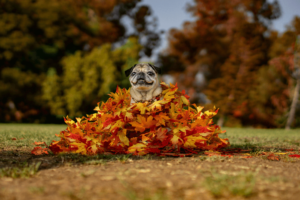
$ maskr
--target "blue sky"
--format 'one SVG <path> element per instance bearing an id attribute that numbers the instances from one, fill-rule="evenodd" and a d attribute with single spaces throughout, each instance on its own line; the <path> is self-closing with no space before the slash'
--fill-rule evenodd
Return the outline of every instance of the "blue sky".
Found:
<path id="1" fill-rule="evenodd" d="M 163 30 L 166 32 L 162 36 L 162 43 L 160 47 L 155 51 L 155 55 L 156 54 L 167 46 L 167 42 L 166 38 L 167 32 L 170 28 L 181 28 L 184 21 L 192 20 L 192 16 L 186 11 L 186 7 L 187 3 L 193 4 L 193 0 L 143 0 L 142 3 L 148 5 L 152 8 L 154 14 L 158 19 L 158 30 Z M 300 16 L 300 0 L 278 0 L 281 7 L 282 15 L 281 17 L 273 22 L 273 28 L 281 32 L 285 31 L 285 26 L 290 23 L 294 16 L 296 15 Z"/>

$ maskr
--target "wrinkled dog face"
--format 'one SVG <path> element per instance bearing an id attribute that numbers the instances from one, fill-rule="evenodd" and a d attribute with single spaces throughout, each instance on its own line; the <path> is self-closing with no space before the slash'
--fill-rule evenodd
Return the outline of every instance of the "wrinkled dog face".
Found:
<path id="1" fill-rule="evenodd" d="M 156 72 L 154 67 L 149 64 L 139 64 L 135 66 L 134 66 L 130 74 L 129 80 L 133 89 L 139 91 L 147 91 L 152 89 L 152 88 L 157 86 L 158 82 L 158 77 L 157 72 Z"/>

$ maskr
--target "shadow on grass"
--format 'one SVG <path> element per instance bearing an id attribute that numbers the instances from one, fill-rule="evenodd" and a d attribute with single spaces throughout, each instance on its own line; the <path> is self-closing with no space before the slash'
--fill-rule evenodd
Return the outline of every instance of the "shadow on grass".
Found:
<path id="1" fill-rule="evenodd" d="M 256 145 L 258 144 L 244 143 L 246 144 L 232 144 L 228 147 L 227 147 L 222 150 L 231 150 L 242 151 L 251 153 L 266 152 L 284 152 L 291 151 L 294 149 L 281 148 L 277 147 L 265 146 Z"/>
<path id="2" fill-rule="evenodd" d="M 107 164 L 111 162 L 118 162 L 123 163 L 130 162 L 133 160 L 153 160 L 178 159 L 179 157 L 165 157 L 153 155 L 138 156 L 134 156 L 130 154 L 119 154 L 115 155 L 111 154 L 100 154 L 92 156 L 76 154 L 67 153 L 56 155 L 50 152 L 48 155 L 32 155 L 30 151 L 20 150 L 2 150 L 0 153 L 0 169 L 7 168 L 18 168 L 22 169 L 25 166 L 35 165 L 40 162 L 38 169 L 39 171 L 41 170 L 55 168 L 63 166 L 91 165 L 103 165 Z M 264 152 L 283 152 L 288 151 L 287 149 L 268 147 L 256 145 L 249 143 L 243 144 L 233 144 L 229 147 L 222 149 L 222 151 L 232 153 L 251 153 L 251 155 L 255 155 Z M 198 153 L 202 155 L 200 156 L 205 156 L 202 151 Z"/>
<path id="3" fill-rule="evenodd" d="M 120 154 L 116 155 L 110 154 L 100 154 L 92 156 L 86 155 L 74 154 L 68 153 L 55 155 L 51 152 L 47 155 L 32 155 L 29 151 L 9 150 L 2 150 L 0 153 L 0 169 L 3 168 L 21 167 L 25 165 L 29 165 L 37 163 L 41 163 L 39 170 L 54 168 L 62 166 L 91 165 L 102 165 L 106 164 L 110 162 L 119 162 L 124 163 L 131 160 L 161 160 L 163 157 L 152 155 L 138 156 L 134 156 L 130 154 Z"/>

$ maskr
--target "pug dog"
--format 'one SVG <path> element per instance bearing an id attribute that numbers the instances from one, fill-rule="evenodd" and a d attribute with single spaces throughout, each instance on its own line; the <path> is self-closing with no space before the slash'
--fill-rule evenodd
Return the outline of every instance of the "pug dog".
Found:
<path id="1" fill-rule="evenodd" d="M 146 102 L 152 103 L 157 100 L 161 99 L 161 97 L 162 89 L 159 81 L 158 74 L 160 74 L 160 69 L 148 63 L 146 64 L 137 64 L 125 71 L 125 75 L 128 77 L 129 76 L 130 83 L 132 87 L 131 87 L 130 91 L 131 97 L 131 103 Z"/>

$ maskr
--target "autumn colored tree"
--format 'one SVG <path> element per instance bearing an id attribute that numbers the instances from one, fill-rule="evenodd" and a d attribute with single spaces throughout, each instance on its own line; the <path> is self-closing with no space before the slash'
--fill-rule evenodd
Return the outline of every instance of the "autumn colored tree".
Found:
<path id="1" fill-rule="evenodd" d="M 18 109 L 25 110 L 37 109 L 39 110 L 46 109 L 42 97 L 41 85 L 43 78 L 47 72 L 54 73 L 58 76 L 62 76 L 64 69 L 61 61 L 66 56 L 73 55 L 76 51 L 81 51 L 80 55 L 84 56 L 98 47 L 107 44 L 111 44 L 111 49 L 125 44 L 129 37 L 135 37 L 141 46 L 140 51 L 135 53 L 139 56 L 145 55 L 150 56 L 153 50 L 159 43 L 159 35 L 155 29 L 156 23 L 151 13 L 151 9 L 147 6 L 139 4 L 140 0 L 115 0 L 109 1 L 87 0 L 38 0 L 34 1 L 30 0 L 0 0 L 0 84 L 1 86 L 5 86 L 0 89 L 0 101 L 3 102 L 0 106 L 0 110 L 7 109 L 6 102 L 12 101 Z M 23 77 L 28 77 L 31 81 L 28 87 L 23 85 Z M 116 64 L 116 68 L 111 70 L 117 71 L 123 64 Z M 25 93 L 21 99 L 19 89 Z M 129 22 L 126 26 L 123 19 L 125 19 Z M 129 26 L 130 32 L 126 29 Z M 26 105 L 26 109 L 21 105 Z M 33 89 L 24 89 L 24 87 Z"/>
<path id="2" fill-rule="evenodd" d="M 177 56 L 186 67 L 184 74 L 185 78 L 180 83 L 184 88 L 198 87 L 194 85 L 195 75 L 199 72 L 205 74 L 207 85 L 205 93 L 214 105 L 220 108 L 220 114 L 228 118 L 226 125 L 251 125 L 256 124 L 252 114 L 252 109 L 256 106 L 250 99 L 252 93 L 256 88 L 255 83 L 257 76 L 259 70 L 268 64 L 269 58 L 268 54 L 272 41 L 269 36 L 270 34 L 270 22 L 280 16 L 280 9 L 277 1 L 271 2 L 264 0 L 245 0 L 225 1 L 221 0 L 215 1 L 199 0 L 195 0 L 193 5 L 190 5 L 189 10 L 195 18 L 195 22 L 186 22 L 181 30 L 172 29 L 169 33 L 169 46 L 164 54 L 171 56 Z M 271 126 L 274 124 L 264 124 L 264 126 Z"/>

